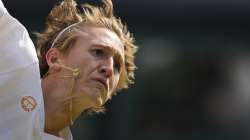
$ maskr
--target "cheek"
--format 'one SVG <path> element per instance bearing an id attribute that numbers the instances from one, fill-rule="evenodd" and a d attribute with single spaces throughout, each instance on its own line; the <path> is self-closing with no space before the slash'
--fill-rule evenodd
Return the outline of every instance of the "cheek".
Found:
<path id="1" fill-rule="evenodd" d="M 81 79 L 84 80 L 88 80 L 88 78 L 90 78 L 93 74 L 92 75 L 93 71 L 95 71 L 97 69 L 98 65 L 95 61 L 95 60 L 92 59 L 88 57 L 83 58 L 79 63 L 78 63 L 76 67 L 78 67 L 80 69 Z"/>
<path id="2" fill-rule="evenodd" d="M 106 101 L 111 99 L 114 94 L 115 90 L 116 91 L 119 80 L 119 76 L 115 77 L 111 80 L 113 81 L 110 81 L 110 89 L 107 96 Z"/>
<path id="3" fill-rule="evenodd" d="M 114 92 L 118 84 L 120 76 L 117 75 L 116 77 L 115 75 L 111 83 L 111 88 L 110 89 L 112 93 Z"/>

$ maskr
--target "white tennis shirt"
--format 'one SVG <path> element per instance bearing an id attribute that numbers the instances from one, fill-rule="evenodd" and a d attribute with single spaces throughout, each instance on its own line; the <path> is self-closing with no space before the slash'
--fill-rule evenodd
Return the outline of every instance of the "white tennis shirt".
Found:
<path id="1" fill-rule="evenodd" d="M 38 60 L 35 48 L 33 43 L 29 36 L 27 31 L 23 25 L 17 20 L 10 15 L 4 6 L 1 0 L 0 1 L 0 139 L 3 140 L 64 140 L 61 138 L 51 135 L 44 133 L 44 119 L 45 115 L 44 110 L 44 106 L 39 69 Z M 69 129 L 67 128 L 61 132 L 66 140 L 71 140 L 72 136 Z"/>

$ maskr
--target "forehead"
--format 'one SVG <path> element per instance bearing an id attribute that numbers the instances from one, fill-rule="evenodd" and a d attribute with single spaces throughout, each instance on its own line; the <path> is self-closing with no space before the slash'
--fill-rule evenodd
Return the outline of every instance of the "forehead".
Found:
<path id="1" fill-rule="evenodd" d="M 80 35 L 85 38 L 86 37 L 90 44 L 90 45 L 97 46 L 102 46 L 109 47 L 113 50 L 115 50 L 120 53 L 120 54 L 124 59 L 124 48 L 122 43 L 120 39 L 114 32 L 102 27 L 90 27 L 88 26 L 83 28 L 83 33 Z"/>

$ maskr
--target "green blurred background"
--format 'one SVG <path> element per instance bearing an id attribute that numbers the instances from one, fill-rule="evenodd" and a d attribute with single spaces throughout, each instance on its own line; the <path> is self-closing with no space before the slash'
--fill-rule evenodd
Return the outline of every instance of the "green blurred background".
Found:
<path id="1" fill-rule="evenodd" d="M 121 92 L 110 101 L 106 105 L 107 110 L 105 114 L 100 114 L 88 116 L 82 116 L 75 124 L 72 129 L 75 140 L 202 140 L 246 140 L 250 138 L 250 112 L 250 56 L 249 41 L 250 17 L 250 0 L 114 0 L 115 12 L 119 16 L 128 24 L 130 30 L 134 35 L 139 46 L 139 51 L 136 58 L 136 62 L 138 66 L 136 73 L 136 84 L 131 86 L 129 90 Z M 32 33 L 36 31 L 40 31 L 44 29 L 45 18 L 51 9 L 60 0 L 3 0 L 10 13 L 24 24 L 31 34 L 31 37 L 35 39 Z M 101 0 L 78 0 L 78 4 L 87 2 L 100 5 Z"/>

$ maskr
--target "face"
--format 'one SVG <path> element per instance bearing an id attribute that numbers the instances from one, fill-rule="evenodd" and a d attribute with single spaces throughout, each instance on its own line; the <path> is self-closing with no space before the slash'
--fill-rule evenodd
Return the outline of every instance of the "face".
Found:
<path id="1" fill-rule="evenodd" d="M 76 41 L 73 46 L 67 54 L 60 58 L 60 60 L 63 64 L 71 67 L 80 69 L 80 77 L 76 80 L 73 94 L 77 97 L 73 99 L 74 112 L 81 112 L 81 106 L 95 107 L 99 107 L 103 105 L 112 95 L 118 83 L 122 70 L 124 66 L 124 51 L 123 46 L 120 40 L 116 34 L 109 30 L 104 28 L 98 27 L 89 27 L 84 29 L 84 31 L 80 33 L 80 37 Z"/>

